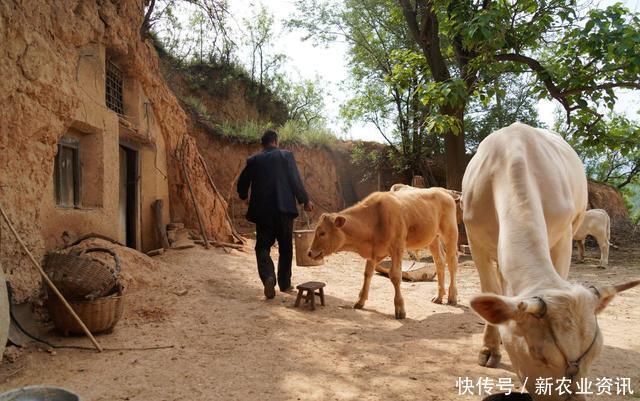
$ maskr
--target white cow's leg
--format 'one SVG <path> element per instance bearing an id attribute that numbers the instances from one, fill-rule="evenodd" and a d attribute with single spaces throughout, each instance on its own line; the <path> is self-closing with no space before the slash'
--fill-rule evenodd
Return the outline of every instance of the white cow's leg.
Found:
<path id="1" fill-rule="evenodd" d="M 608 266 L 609 246 L 609 242 L 607 238 L 604 235 L 600 238 L 597 239 L 601 254 L 600 265 L 601 267 L 605 268 Z"/>
<path id="2" fill-rule="evenodd" d="M 368 297 L 371 279 L 373 275 L 374 269 L 377 263 L 376 261 L 371 260 L 367 260 L 364 273 L 364 279 L 362 288 L 359 294 L 359 299 L 354 306 L 355 309 L 361 309 L 363 308 Z"/>
<path id="3" fill-rule="evenodd" d="M 553 265 L 560 276 L 566 280 L 568 275 L 571 262 L 572 244 L 572 234 L 571 227 L 568 227 L 561 240 L 560 239 L 552 249 L 550 253 Z"/>
<path id="4" fill-rule="evenodd" d="M 458 263 L 457 240 L 457 235 L 456 238 L 449 238 L 446 244 L 446 255 L 447 265 L 449 273 L 450 282 L 449 286 L 448 299 L 447 303 L 450 305 L 457 305 L 457 295 L 458 295 L 456 283 L 457 263 Z"/>
<path id="5" fill-rule="evenodd" d="M 429 245 L 429 249 L 431 253 L 435 263 L 436 267 L 436 272 L 438 287 L 438 292 L 437 296 L 432 299 L 432 302 L 435 303 L 441 304 L 445 293 L 444 283 L 445 277 L 445 269 L 443 260 L 441 255 L 440 248 L 440 240 L 436 237 L 433 242 Z"/>
<path id="6" fill-rule="evenodd" d="M 580 240 L 577 240 L 578 254 L 578 262 L 583 263 L 584 261 L 585 241 L 584 239 Z"/>
<path id="7" fill-rule="evenodd" d="M 493 262 L 493 258 L 479 247 L 474 247 L 471 236 L 469 236 L 469 240 L 472 256 L 480 277 L 481 291 L 489 293 L 502 294 L 503 292 L 502 288 L 496 267 Z M 501 354 L 500 349 L 501 339 L 498 327 L 487 323 L 485 323 L 483 338 L 483 345 L 479 354 L 478 361 L 479 365 L 493 368 L 497 367 L 501 359 Z"/>
<path id="8" fill-rule="evenodd" d="M 406 312 L 404 306 L 404 301 L 402 297 L 401 292 L 400 286 L 402 279 L 402 263 L 403 249 L 398 249 L 393 251 L 391 255 L 392 261 L 392 265 L 389 274 L 390 279 L 393 284 L 395 292 L 394 302 L 395 310 L 395 319 L 404 319 L 406 316 Z"/>

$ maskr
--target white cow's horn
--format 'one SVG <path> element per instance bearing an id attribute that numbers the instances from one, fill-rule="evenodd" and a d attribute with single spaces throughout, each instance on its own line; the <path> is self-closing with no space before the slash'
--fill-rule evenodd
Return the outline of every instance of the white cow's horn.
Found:
<path id="1" fill-rule="evenodd" d="M 592 287 L 597 296 L 601 299 L 614 296 L 618 293 L 626 290 L 636 286 L 640 284 L 640 280 L 636 280 L 625 283 L 608 286 L 600 287 Z"/>
<path id="2" fill-rule="evenodd" d="M 533 315 L 537 317 L 543 317 L 546 313 L 547 309 L 546 302 L 540 297 L 533 297 L 533 300 L 523 301 L 518 304 L 518 309 L 522 311 Z"/>

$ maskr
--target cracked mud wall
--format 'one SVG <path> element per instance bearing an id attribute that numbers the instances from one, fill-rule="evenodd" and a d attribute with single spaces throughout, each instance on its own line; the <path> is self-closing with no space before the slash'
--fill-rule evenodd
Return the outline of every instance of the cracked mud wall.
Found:
<path id="1" fill-rule="evenodd" d="M 0 201 L 23 239 L 38 259 L 65 241 L 61 237 L 67 226 L 71 237 L 97 231 L 117 238 L 120 232 L 117 219 L 117 193 L 118 147 L 124 138 L 140 150 L 141 179 L 140 219 L 144 222 L 140 235 L 152 246 L 155 234 L 149 224 L 152 217 L 149 205 L 155 198 L 165 199 L 165 220 L 182 221 L 189 227 L 198 227 L 189 212 L 190 199 L 183 189 L 184 184 L 175 152 L 187 132 L 186 115 L 160 75 L 157 55 L 152 45 L 140 38 L 139 29 L 143 17 L 141 0 L 117 1 L 39 1 L 0 1 L 0 159 Z M 104 139 L 97 145 L 102 151 L 103 183 L 98 183 L 105 193 L 102 203 L 76 210 L 58 210 L 53 202 L 53 166 L 59 140 L 74 129 L 88 135 L 102 135 Z M 138 129 L 133 135 L 128 135 L 117 114 L 105 109 L 103 75 L 86 73 L 93 68 L 103 67 L 106 53 L 116 60 L 129 80 L 139 86 Z M 38 296 L 40 278 L 3 224 L 0 239 L 0 262 L 13 286 L 19 302 Z M 194 173 L 193 185 L 201 188 L 202 209 L 210 218 L 206 228 L 211 238 L 230 240 L 231 228 L 222 217 L 224 202 L 211 201 L 215 196 L 204 177 Z"/>

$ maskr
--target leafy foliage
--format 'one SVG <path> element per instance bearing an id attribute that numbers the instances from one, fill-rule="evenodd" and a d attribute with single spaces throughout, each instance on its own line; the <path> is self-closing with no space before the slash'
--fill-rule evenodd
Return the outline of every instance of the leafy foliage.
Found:
<path id="1" fill-rule="evenodd" d="M 248 100 L 256 105 L 258 112 L 268 120 L 260 128 L 250 129 L 256 123 L 250 122 L 240 130 L 229 130 L 235 137 L 250 141 L 254 140 L 253 134 L 264 131 L 265 126 L 280 125 L 286 136 L 301 132 L 299 142 L 312 144 L 328 142 L 323 96 L 324 92 L 319 80 L 292 80 L 281 71 L 287 56 L 275 52 L 273 45 L 278 36 L 273 15 L 262 5 L 252 5 L 252 14 L 243 20 L 239 32 L 230 28 L 233 23 L 226 0 L 156 0 L 149 3 L 143 30 L 153 40 L 159 52 L 182 74 L 192 94 L 182 99 L 184 103 L 204 124 L 217 126 L 199 96 L 226 97 L 241 83 Z"/>
<path id="2" fill-rule="evenodd" d="M 292 82 L 280 74 L 275 77 L 275 91 L 281 98 L 288 107 L 290 119 L 297 121 L 303 124 L 307 127 L 315 127 L 319 128 L 326 127 L 325 104 L 324 100 L 326 93 L 322 86 L 319 79 L 311 80 L 302 80 L 299 82 Z"/>
<path id="3" fill-rule="evenodd" d="M 145 16 L 141 29 L 142 36 L 148 37 L 153 33 L 168 52 L 183 60 L 195 58 L 201 61 L 208 59 L 224 62 L 230 62 L 236 45 L 230 37 L 228 30 L 229 21 L 228 4 L 226 0 L 150 0 L 146 7 Z M 186 14 L 188 17 L 186 21 L 181 21 L 179 14 Z"/>
<path id="4" fill-rule="evenodd" d="M 569 136 L 568 140 L 581 156 L 585 164 L 587 175 L 594 180 L 607 183 L 621 189 L 632 183 L 640 183 L 640 124 L 623 116 L 611 113 L 608 118 L 600 120 L 592 129 L 597 132 L 599 140 L 594 144 L 586 138 L 575 134 Z M 555 124 L 561 129 L 560 124 Z"/>
<path id="5" fill-rule="evenodd" d="M 250 58 L 249 68 L 252 79 L 258 83 L 260 88 L 268 87 L 275 79 L 275 75 L 287 57 L 283 54 L 275 53 L 272 48 L 273 42 L 277 36 L 273 29 L 274 22 L 274 18 L 263 5 L 260 5 L 258 10 L 251 17 L 243 19 L 243 24 L 247 29 L 247 33 L 244 42 L 248 47 Z"/>
<path id="6" fill-rule="evenodd" d="M 480 100 L 491 97 L 496 78 L 505 74 L 533 74 L 536 78 L 533 88 L 534 94 L 540 98 L 552 98 L 560 102 L 576 132 L 592 143 L 599 141 L 592 128 L 602 117 L 599 108 L 612 108 L 615 101 L 614 88 L 640 88 L 639 69 L 640 42 L 637 36 L 640 29 L 640 19 L 619 4 L 583 13 L 575 1 L 552 0 L 541 2 L 530 0 L 519 0 L 510 2 L 467 1 L 398 0 L 411 35 L 419 47 L 426 66 L 417 70 L 412 64 L 418 57 L 405 53 L 406 65 L 417 72 L 427 70 L 431 81 L 421 88 L 423 104 L 440 114 L 453 118 L 442 120 L 441 128 L 446 129 L 447 180 L 455 186 L 459 185 L 464 162 L 464 140 L 460 122 L 464 119 L 467 107 L 474 97 Z M 400 77 L 408 73 L 400 69 L 395 74 Z"/>
<path id="7" fill-rule="evenodd" d="M 512 74 L 506 74 L 494 80 L 494 90 L 484 92 L 485 96 L 471 98 L 465 118 L 466 145 L 469 153 L 475 153 L 477 147 L 482 140 L 491 133 L 514 122 L 518 121 L 533 126 L 540 126 L 537 109 L 536 98 L 533 94 L 533 85 L 525 77 Z"/>
<path id="8" fill-rule="evenodd" d="M 624 196 L 632 218 L 636 223 L 640 217 L 640 124 L 623 116 L 612 113 L 595 124 L 592 129 L 598 137 L 598 142 L 594 143 L 587 138 L 567 131 L 560 120 L 556 121 L 556 129 L 560 132 L 564 132 L 565 137 L 576 150 L 583 160 L 587 175 L 590 179 L 614 186 L 621 190 Z"/>
<path id="9" fill-rule="evenodd" d="M 217 128 L 221 131 L 223 136 L 237 140 L 243 143 L 259 143 L 261 137 L 265 129 L 275 129 L 278 133 L 280 145 L 288 146 L 297 145 L 314 147 L 312 146 L 330 146 L 338 141 L 337 137 L 330 131 L 325 128 L 319 127 L 311 127 L 307 126 L 302 122 L 295 120 L 289 120 L 280 126 L 275 126 L 270 123 L 266 124 L 261 122 L 249 121 L 238 126 L 226 123 L 218 125 Z"/>
<path id="10" fill-rule="evenodd" d="M 408 170 L 425 175 L 425 159 L 439 151 L 442 145 L 438 137 L 432 133 L 424 122 L 426 110 L 421 103 L 416 90 L 419 86 L 421 78 L 415 73 L 407 74 L 401 79 L 392 79 L 398 52 L 416 53 L 417 48 L 410 38 L 403 21 L 402 15 L 392 0 L 368 0 L 328 1 L 306 0 L 297 3 L 298 14 L 288 22 L 290 27 L 301 29 L 307 33 L 307 38 L 318 44 L 329 44 L 336 40 L 345 40 L 349 45 L 348 64 L 351 79 L 343 85 L 352 95 L 341 108 L 341 115 L 347 127 L 357 122 L 371 123 L 390 145 L 399 169 L 404 172 Z M 363 156 L 362 161 L 371 159 Z"/>

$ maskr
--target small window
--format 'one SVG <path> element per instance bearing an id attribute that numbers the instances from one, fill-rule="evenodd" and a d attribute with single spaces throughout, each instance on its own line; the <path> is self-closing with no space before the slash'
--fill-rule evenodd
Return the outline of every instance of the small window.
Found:
<path id="1" fill-rule="evenodd" d="M 80 205 L 80 170 L 79 147 L 77 141 L 62 138 L 64 139 L 58 145 L 58 151 L 55 158 L 54 185 L 55 190 L 56 204 L 63 207 L 74 207 Z"/>
<path id="2" fill-rule="evenodd" d="M 122 115 L 124 114 L 123 92 L 124 78 L 123 72 L 107 57 L 106 64 L 106 88 L 105 86 L 106 103 L 107 107 L 119 114 Z"/>

